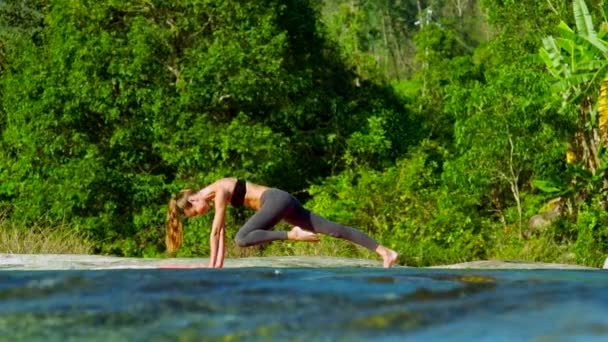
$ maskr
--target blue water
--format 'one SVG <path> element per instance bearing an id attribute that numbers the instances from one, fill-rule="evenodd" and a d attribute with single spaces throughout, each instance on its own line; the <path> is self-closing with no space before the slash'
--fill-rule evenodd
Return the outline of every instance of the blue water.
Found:
<path id="1" fill-rule="evenodd" d="M 0 341 L 211 341 L 216 340 L 259 341 L 402 341 L 406 340 L 425 341 L 608 341 L 608 271 L 546 270 L 499 270 L 493 271 L 398 268 L 388 270 L 371 268 L 303 268 L 295 269 L 239 268 L 218 270 L 196 269 L 167 270 L 0 271 Z"/>

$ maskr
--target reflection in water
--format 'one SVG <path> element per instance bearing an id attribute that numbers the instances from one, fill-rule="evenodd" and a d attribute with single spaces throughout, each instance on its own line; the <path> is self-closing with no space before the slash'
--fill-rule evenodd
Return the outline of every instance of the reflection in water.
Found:
<path id="1" fill-rule="evenodd" d="M 607 273 L 599 271 L 526 271 L 516 270 L 480 271 L 397 268 L 389 270 L 372 268 L 288 269 L 243 268 L 218 270 L 195 269 L 161 270 L 36 271 L 0 271 L 0 335 L 9 340 L 183 340 L 187 341 L 218 340 L 401 340 L 405 339 L 465 341 L 476 340 L 553 340 L 557 338 L 608 339 L 608 282 Z"/>

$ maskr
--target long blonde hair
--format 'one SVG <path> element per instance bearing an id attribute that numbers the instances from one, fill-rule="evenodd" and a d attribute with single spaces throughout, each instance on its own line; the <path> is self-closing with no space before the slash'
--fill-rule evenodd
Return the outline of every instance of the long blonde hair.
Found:
<path id="1" fill-rule="evenodd" d="M 181 245 L 183 240 L 183 226 L 181 218 L 184 214 L 184 211 L 192 206 L 188 199 L 192 195 L 196 192 L 190 189 L 185 189 L 180 191 L 177 195 L 171 198 L 168 205 L 166 232 L 165 241 L 168 253 L 175 253 Z"/>

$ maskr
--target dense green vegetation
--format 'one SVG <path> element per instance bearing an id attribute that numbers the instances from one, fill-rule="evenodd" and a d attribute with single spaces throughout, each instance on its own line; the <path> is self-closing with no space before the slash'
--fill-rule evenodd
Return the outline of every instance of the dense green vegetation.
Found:
<path id="1" fill-rule="evenodd" d="M 358 227 L 400 252 L 403 264 L 424 265 L 488 258 L 501 258 L 567 262 L 598 266 L 608 254 L 607 174 L 608 110 L 608 7 L 600 0 L 492 0 L 324 1 L 268 0 L 244 1 L 178 0 L 28 0 L 16 2 L 0 1 L 0 229 L 29 231 L 32 227 L 61 227 L 91 244 L 94 252 L 133 256 L 162 256 L 166 203 L 171 194 L 184 187 L 200 187 L 222 176 L 237 176 L 289 190 L 312 209 L 329 218 Z M 231 246 L 227 256 L 305 253 L 368 256 L 366 250 L 326 237 L 320 244 L 277 243 L 244 250 Z M 207 255 L 210 216 L 187 221 L 181 256 Z M 250 212 L 231 209 L 228 233 L 231 238 Z"/>

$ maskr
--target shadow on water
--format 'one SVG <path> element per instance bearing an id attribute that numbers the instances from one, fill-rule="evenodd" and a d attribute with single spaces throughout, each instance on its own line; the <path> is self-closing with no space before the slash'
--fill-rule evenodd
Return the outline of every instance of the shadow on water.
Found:
<path id="1" fill-rule="evenodd" d="M 233 339 L 260 340 L 387 340 L 404 338 L 435 340 L 450 336 L 450 340 L 490 339 L 549 339 L 559 336 L 593 338 L 608 338 L 608 296 L 605 292 L 608 282 L 607 273 L 575 271 L 481 271 L 409 269 L 386 270 L 369 268 L 295 269 L 244 268 L 219 270 L 127 270 L 30 272 L 0 271 L 0 335 L 15 340 L 63 340 L 67 339 L 90 340 L 229 340 Z"/>

